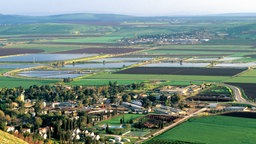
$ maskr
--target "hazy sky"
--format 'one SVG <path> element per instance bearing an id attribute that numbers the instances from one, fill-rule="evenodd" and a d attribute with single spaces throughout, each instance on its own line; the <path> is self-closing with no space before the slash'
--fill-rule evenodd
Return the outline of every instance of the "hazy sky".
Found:
<path id="1" fill-rule="evenodd" d="M 16 14 L 43 15 L 55 14 L 68 13 L 105 13 L 122 14 L 131 15 L 148 16 L 171 15 L 190 15 L 205 14 L 228 13 L 253 12 L 256 12 L 256 0 L 0 0 L 0 13 L 5 14 Z"/>

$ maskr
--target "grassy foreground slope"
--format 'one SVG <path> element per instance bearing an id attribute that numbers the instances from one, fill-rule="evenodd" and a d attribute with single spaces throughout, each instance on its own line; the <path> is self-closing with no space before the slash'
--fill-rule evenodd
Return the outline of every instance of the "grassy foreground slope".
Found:
<path id="1" fill-rule="evenodd" d="M 8 133 L 4 132 L 0 130 L 0 143 L 3 144 L 26 144 L 28 143 L 24 141 L 18 138 L 17 138 L 14 136 Z"/>
<path id="2" fill-rule="evenodd" d="M 154 138 L 146 142 L 146 144 L 163 143 L 170 143 L 180 141 L 190 143 L 196 143 L 219 144 L 223 143 L 228 144 L 239 144 L 243 143 L 250 144 L 256 144 L 256 123 L 255 119 L 224 116 L 210 116 L 208 117 L 194 118 L 190 119 L 186 122 Z"/>

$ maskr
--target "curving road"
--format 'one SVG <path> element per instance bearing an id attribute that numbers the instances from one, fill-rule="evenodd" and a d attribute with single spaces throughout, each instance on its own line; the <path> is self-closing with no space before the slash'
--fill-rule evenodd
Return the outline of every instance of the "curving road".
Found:
<path id="1" fill-rule="evenodd" d="M 222 84 L 222 85 L 230 88 L 230 90 L 231 88 L 234 94 L 235 100 L 238 102 L 253 105 L 251 106 L 256 106 L 256 103 L 251 102 L 247 100 L 244 98 L 243 97 L 241 92 L 239 88 L 235 86 L 227 84 Z"/>

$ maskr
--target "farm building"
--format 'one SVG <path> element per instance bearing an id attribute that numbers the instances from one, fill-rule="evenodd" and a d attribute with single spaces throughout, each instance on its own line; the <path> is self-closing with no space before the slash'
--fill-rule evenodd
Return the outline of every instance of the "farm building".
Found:
<path id="1" fill-rule="evenodd" d="M 145 108 L 137 105 L 135 104 L 130 103 L 126 102 L 122 102 L 122 106 L 123 106 L 137 112 L 137 111 L 140 112 L 145 110 Z"/>
<path id="2" fill-rule="evenodd" d="M 159 108 L 154 108 L 153 110 L 158 114 L 169 114 L 167 115 L 173 114 L 168 110 L 167 110 Z"/>

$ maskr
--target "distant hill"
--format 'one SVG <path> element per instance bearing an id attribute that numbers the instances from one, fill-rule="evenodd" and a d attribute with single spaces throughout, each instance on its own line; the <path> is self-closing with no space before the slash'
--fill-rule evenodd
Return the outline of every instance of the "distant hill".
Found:
<path id="1" fill-rule="evenodd" d="M 229 16 L 242 17 L 255 17 L 256 15 L 256 13 L 228 13 L 224 14 L 220 14 L 216 16 Z"/>
<path id="2" fill-rule="evenodd" d="M 38 23 L 52 23 L 50 22 L 56 23 L 69 22 L 74 23 L 81 22 L 119 22 L 139 19 L 143 19 L 145 18 L 129 16 L 124 15 L 106 14 L 87 14 L 79 13 L 77 14 L 64 14 L 60 15 L 44 16 L 29 16 L 9 15 L 4 15 L 0 14 L 0 24 L 19 24 Z"/>
<path id="3" fill-rule="evenodd" d="M 28 144 L 28 143 L 18 138 L 17 138 L 14 136 L 8 133 L 4 132 L 0 130 L 0 143 L 3 144 Z"/>
<path id="4" fill-rule="evenodd" d="M 256 16 L 256 13 L 246 13 L 226 14 L 211 15 L 197 16 L 171 16 L 151 17 L 140 17 L 123 15 L 113 14 L 97 14 L 81 13 L 78 13 L 74 14 L 66 14 L 47 16 L 30 16 L 10 15 L 4 15 L 0 14 L 0 24 L 21 24 L 42 23 L 80 23 L 101 22 L 114 22 L 133 21 L 137 21 L 158 20 L 163 18 L 167 19 L 170 18 L 187 17 L 196 18 L 205 17 L 203 18 L 210 17 L 249 17 Z"/>

